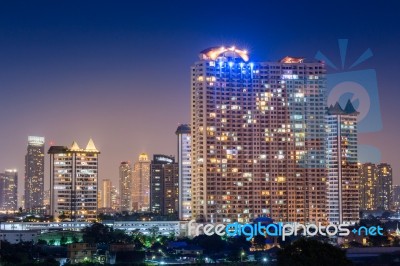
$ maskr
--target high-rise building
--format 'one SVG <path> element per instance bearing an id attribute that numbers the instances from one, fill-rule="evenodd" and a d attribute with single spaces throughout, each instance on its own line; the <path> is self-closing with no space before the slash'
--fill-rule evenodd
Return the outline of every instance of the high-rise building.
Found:
<path id="1" fill-rule="evenodd" d="M 354 108 L 352 104 L 349 100 L 343 110 L 338 102 L 328 108 L 325 122 L 327 127 L 326 148 L 327 184 L 327 213 L 329 222 L 336 224 L 356 224 L 359 220 L 359 179 L 358 168 L 357 145 L 357 117 L 358 113 Z"/>
<path id="2" fill-rule="evenodd" d="M 48 152 L 50 155 L 50 183 L 51 199 L 50 210 L 55 219 L 63 219 L 75 221 L 95 221 L 97 216 L 98 179 L 98 158 L 100 153 L 96 148 L 91 138 L 85 149 L 81 149 L 75 141 L 69 148 L 65 146 L 51 146 Z"/>
<path id="3" fill-rule="evenodd" d="M 325 114 L 326 69 L 323 62 L 306 62 L 305 58 L 286 57 L 276 62 L 250 62 L 247 51 L 231 47 L 214 47 L 201 52 L 199 61 L 195 62 L 191 69 L 191 81 L 192 193 L 192 215 L 194 219 L 210 222 L 249 222 L 260 216 L 270 216 L 276 221 L 309 222 L 326 222 L 326 179 L 324 138 L 325 134 L 324 120 Z"/>
<path id="4" fill-rule="evenodd" d="M 101 188 L 102 194 L 102 208 L 105 208 L 110 209 L 111 207 L 111 193 L 112 183 L 110 179 L 103 179 L 102 184 L 102 190 Z"/>
<path id="5" fill-rule="evenodd" d="M 139 160 L 134 163 L 133 172 L 133 185 L 132 202 L 132 206 L 134 211 L 148 211 L 150 206 L 150 162 L 147 154 L 143 153 L 139 155 Z"/>
<path id="6" fill-rule="evenodd" d="M 400 206 L 400 185 L 394 185 L 393 188 L 393 206 L 395 210 L 399 210 Z"/>
<path id="7" fill-rule="evenodd" d="M 112 184 L 111 193 L 111 208 L 115 211 L 119 211 L 120 207 L 119 208 L 120 204 L 119 205 L 120 199 L 118 189 L 113 185 Z"/>
<path id="8" fill-rule="evenodd" d="M 131 211 L 132 209 L 132 191 L 133 193 L 132 169 L 129 162 L 125 161 L 120 163 L 119 170 L 119 181 L 120 201 L 120 205 L 119 209 L 121 212 L 124 211 Z"/>
<path id="9" fill-rule="evenodd" d="M 360 186 L 360 191 L 359 189 L 360 197 L 360 210 L 376 210 L 376 200 L 375 198 L 377 193 L 376 192 L 377 176 L 376 165 L 372 163 L 366 163 L 362 164 L 358 164 L 359 168 Z"/>
<path id="10" fill-rule="evenodd" d="M 390 164 L 385 163 L 381 163 L 376 166 L 377 173 L 377 192 L 376 201 L 377 199 L 376 207 L 377 209 L 386 210 L 390 210 L 393 208 L 392 197 L 393 193 L 392 182 L 392 168 Z"/>
<path id="11" fill-rule="evenodd" d="M 33 211 L 44 206 L 44 201 L 44 145 L 45 141 L 44 137 L 30 136 L 29 135 L 28 140 L 27 153 L 25 157 L 25 178 L 24 183 L 25 187 L 24 194 L 24 206 L 27 211 Z"/>
<path id="12" fill-rule="evenodd" d="M 0 173 L 0 210 L 5 211 L 16 211 L 18 207 L 18 196 L 17 192 L 18 184 L 18 173 L 16 169 L 7 169 L 3 172 L 5 173 Z"/>
<path id="13" fill-rule="evenodd" d="M 180 220 L 191 220 L 191 134 L 190 125 L 182 124 L 177 128 L 176 132 L 178 143 L 178 155 L 177 159 L 179 167 L 179 194 L 179 201 L 178 205 L 179 211 L 178 215 Z"/>
<path id="14" fill-rule="evenodd" d="M 179 166 L 175 161 L 174 157 L 165 155 L 153 155 L 153 159 L 150 166 L 150 208 L 151 212 L 160 214 L 165 215 L 173 214 L 178 215 L 178 210 L 179 176 L 179 172 L 178 174 Z"/>
<path id="15" fill-rule="evenodd" d="M 373 163 L 366 163 L 362 164 L 359 164 L 360 186 L 360 210 L 390 210 L 395 207 L 393 202 L 392 171 L 391 165 L 386 163 L 375 164 Z"/>

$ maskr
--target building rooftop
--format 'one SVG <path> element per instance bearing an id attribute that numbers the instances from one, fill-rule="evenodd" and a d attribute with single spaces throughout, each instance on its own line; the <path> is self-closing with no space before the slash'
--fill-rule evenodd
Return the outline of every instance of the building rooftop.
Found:
<path id="1" fill-rule="evenodd" d="M 241 58 L 246 62 L 250 60 L 249 59 L 248 52 L 245 50 L 238 49 L 234 46 L 229 47 L 221 46 L 219 47 L 211 47 L 200 52 L 200 56 L 199 54 L 200 59 L 205 60 L 216 60 L 219 56 L 228 55 L 234 55 Z"/>
<path id="2" fill-rule="evenodd" d="M 344 109 L 342 108 L 338 102 L 336 102 L 334 106 L 332 105 L 329 106 L 331 107 L 328 107 L 327 112 L 328 115 L 357 115 L 360 113 L 356 111 L 353 105 L 350 100 L 348 100 Z"/>
<path id="3" fill-rule="evenodd" d="M 175 133 L 175 134 L 179 135 L 177 134 L 189 134 L 191 133 L 191 129 L 189 125 L 187 124 L 182 124 L 179 126 L 178 127 Z"/>

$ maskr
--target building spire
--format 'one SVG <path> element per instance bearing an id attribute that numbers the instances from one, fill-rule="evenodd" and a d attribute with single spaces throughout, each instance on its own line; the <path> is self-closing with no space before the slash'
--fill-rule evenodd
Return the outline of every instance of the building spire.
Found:
<path id="1" fill-rule="evenodd" d="M 70 150 L 73 151 L 79 151 L 80 149 L 80 148 L 76 141 L 72 141 L 74 142 L 71 144 Z"/>
<path id="2" fill-rule="evenodd" d="M 91 152 L 98 152 L 98 150 L 97 150 L 95 145 L 92 139 L 93 138 L 90 138 L 85 150 Z"/>

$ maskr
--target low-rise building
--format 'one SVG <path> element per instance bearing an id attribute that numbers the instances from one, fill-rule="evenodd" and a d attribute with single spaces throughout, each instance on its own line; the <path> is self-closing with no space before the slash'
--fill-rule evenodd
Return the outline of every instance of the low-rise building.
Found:
<path id="1" fill-rule="evenodd" d="M 94 256 L 96 252 L 97 248 L 96 249 L 96 244 L 82 243 L 72 243 L 74 244 L 69 244 L 67 247 L 67 256 L 71 263 L 78 263 L 91 260 Z"/>
<path id="2" fill-rule="evenodd" d="M 35 242 L 37 238 L 40 234 L 40 230 L 28 230 L 30 231 L 22 230 L 1 230 L 0 233 L 0 241 L 6 241 L 12 244 L 17 244 L 23 242 Z"/>

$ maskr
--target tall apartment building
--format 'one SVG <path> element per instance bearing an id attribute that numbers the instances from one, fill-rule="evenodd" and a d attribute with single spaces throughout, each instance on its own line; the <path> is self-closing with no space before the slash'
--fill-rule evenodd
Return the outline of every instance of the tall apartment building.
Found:
<path id="1" fill-rule="evenodd" d="M 393 208 L 393 187 L 392 183 L 393 181 L 392 172 L 392 168 L 390 164 L 385 163 L 381 163 L 376 166 L 377 173 L 377 191 L 376 189 L 377 194 L 376 199 L 377 200 L 376 207 L 377 209 L 390 210 Z"/>
<path id="2" fill-rule="evenodd" d="M 178 163 L 175 162 L 175 158 L 171 156 L 163 155 L 153 155 L 153 159 L 150 166 L 150 211 L 156 213 L 163 215 L 171 215 L 175 214 L 177 217 L 179 208 L 178 206 L 179 202 L 178 196 L 179 192 L 179 168 Z"/>
<path id="3" fill-rule="evenodd" d="M 360 186 L 360 210 L 391 210 L 394 206 L 393 202 L 392 171 L 390 164 L 385 163 L 377 164 L 369 163 L 359 164 Z"/>
<path id="4" fill-rule="evenodd" d="M 24 192 L 24 208 L 28 211 L 33 211 L 44 206 L 44 147 L 45 141 L 44 137 L 30 136 L 29 135 L 28 140 L 27 152 L 25 158 L 25 176 L 24 183 L 25 187 Z"/>
<path id="5" fill-rule="evenodd" d="M 0 173 L 0 210 L 3 211 L 16 211 L 18 207 L 18 196 L 17 192 L 18 188 L 18 173 L 16 169 L 7 169 L 3 172 L 5 173 Z"/>
<path id="6" fill-rule="evenodd" d="M 102 183 L 102 187 L 101 192 L 102 190 L 102 208 L 105 208 L 110 209 L 111 207 L 111 195 L 112 183 L 110 179 L 103 179 Z"/>
<path id="7" fill-rule="evenodd" d="M 113 185 L 111 189 L 111 208 L 116 211 L 119 211 L 120 209 L 120 200 L 119 193 L 117 187 Z"/>
<path id="8" fill-rule="evenodd" d="M 329 223 L 340 224 L 344 223 L 351 224 L 356 224 L 359 220 L 359 182 L 357 148 L 357 117 L 358 113 L 354 108 L 352 104 L 349 100 L 343 110 L 338 102 L 328 108 L 325 122 L 327 127 L 326 148 L 327 184 L 327 212 Z"/>
<path id="9" fill-rule="evenodd" d="M 325 96 L 326 87 L 325 66 L 323 62 L 308 62 L 303 58 L 287 57 L 275 62 L 250 62 L 247 51 L 231 47 L 213 47 L 200 52 L 200 59 L 191 67 L 191 121 L 192 151 L 191 155 L 192 177 L 192 214 L 194 219 L 210 222 L 250 222 L 257 217 L 267 215 L 278 221 L 309 222 L 326 222 L 326 180 L 324 140 L 325 134 L 324 122 L 326 101 Z"/>
<path id="10" fill-rule="evenodd" d="M 376 169 L 376 165 L 372 163 L 365 163 L 363 164 L 359 163 L 360 189 L 360 210 L 374 210 L 376 207 L 375 203 L 376 201 L 375 196 L 376 198 L 376 188 L 377 180 Z"/>
<path id="11" fill-rule="evenodd" d="M 75 141 L 69 148 L 65 146 L 50 146 L 48 153 L 50 156 L 50 189 L 51 193 L 50 202 L 50 210 L 55 219 L 64 219 L 74 221 L 95 221 L 97 214 L 98 184 L 98 158 L 100 153 L 96 148 L 91 138 L 85 149 L 81 149 Z"/>
<path id="12" fill-rule="evenodd" d="M 143 153 L 139 155 L 139 160 L 134 163 L 133 172 L 133 185 L 132 202 L 132 206 L 134 211 L 148 211 L 150 206 L 150 161 L 147 154 Z"/>
<path id="13" fill-rule="evenodd" d="M 179 199 L 178 207 L 179 209 L 178 214 L 180 220 L 191 220 L 191 134 L 191 130 L 189 125 L 183 124 L 177 128 L 176 132 L 178 144 L 178 155 L 177 159 L 179 167 L 179 191 L 178 195 Z"/>
<path id="14" fill-rule="evenodd" d="M 120 202 L 120 208 L 119 206 L 120 211 L 124 211 L 124 212 L 133 210 L 132 209 L 132 194 L 133 190 L 132 169 L 130 165 L 130 162 L 126 161 L 120 163 L 119 170 L 119 180 Z"/>

